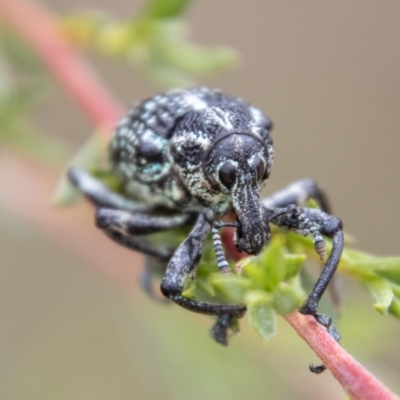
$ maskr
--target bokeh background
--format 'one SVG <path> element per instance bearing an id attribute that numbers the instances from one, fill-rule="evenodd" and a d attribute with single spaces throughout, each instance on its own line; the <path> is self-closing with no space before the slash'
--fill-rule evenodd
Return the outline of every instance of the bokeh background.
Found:
<path id="1" fill-rule="evenodd" d="M 344 393 L 328 372 L 316 377 L 308 372 L 308 363 L 319 361 L 283 320 L 279 321 L 279 336 L 265 345 L 244 321 L 241 336 L 232 339 L 229 348 L 221 348 L 208 338 L 210 318 L 191 314 L 175 306 L 156 303 L 145 296 L 137 285 L 142 257 L 113 244 L 93 227 L 93 210 L 84 203 L 64 209 L 52 209 L 49 204 L 59 174 L 3 146 L 0 151 L 0 395 L 3 399 L 243 399 L 345 399 Z M 380 255 L 399 255 L 400 193 L 399 183 L 400 117 L 400 5 L 399 1 L 339 0 L 334 2 L 259 0 L 203 0 L 193 2 L 186 15 L 194 40 L 207 45 L 222 44 L 235 48 L 240 54 L 240 65 L 234 70 L 203 82 L 242 97 L 262 109 L 274 122 L 275 161 L 268 188 L 271 192 L 297 179 L 310 176 L 316 179 L 329 195 L 335 214 L 343 220 L 346 231 L 356 238 L 356 248 Z M 395 391 L 400 392 L 400 323 L 391 317 L 383 317 L 374 311 L 368 293 L 344 276 L 345 299 L 340 326 L 343 346 Z M 91 133 L 93 127 L 68 96 L 54 83 L 46 92 L 47 99 L 34 115 L 35 123 L 77 149 Z M 125 107 L 153 93 L 155 88 L 123 63 L 94 56 L 90 60 Z M 68 13 L 85 8 L 109 10 L 120 16 L 133 13 L 141 5 L 138 1 L 48 0 L 41 2 L 55 12 Z"/>

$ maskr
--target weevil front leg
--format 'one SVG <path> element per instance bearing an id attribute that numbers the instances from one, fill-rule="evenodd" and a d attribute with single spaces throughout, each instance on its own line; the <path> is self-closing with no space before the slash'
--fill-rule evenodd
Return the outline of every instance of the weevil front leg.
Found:
<path id="1" fill-rule="evenodd" d="M 306 206 L 308 200 L 312 198 L 317 201 L 322 211 L 331 214 L 331 208 L 327 197 L 325 193 L 312 178 L 308 178 L 293 182 L 285 188 L 275 193 L 263 200 L 263 205 L 267 208 L 279 208 L 286 207 L 292 204 L 302 207 Z M 342 302 L 340 277 L 335 274 L 331 280 L 328 290 L 333 304 L 338 310 Z M 320 251 L 323 256 L 324 247 L 323 243 L 321 243 Z"/>
<path id="2" fill-rule="evenodd" d="M 340 260 L 344 244 L 344 239 L 341 220 L 320 210 L 297 207 L 293 205 L 282 209 L 276 208 L 267 210 L 271 213 L 271 222 L 281 227 L 296 231 L 304 235 L 312 234 L 315 247 L 319 253 L 323 246 L 323 240 L 322 235 L 332 238 L 333 244 L 331 252 L 325 264 L 317 281 L 307 299 L 299 311 L 304 314 L 313 315 L 318 322 L 325 327 L 333 338 L 338 341 L 340 340 L 340 335 L 332 323 L 332 319 L 325 315 L 318 313 L 318 305 L 320 300 L 335 272 Z"/>
<path id="3" fill-rule="evenodd" d="M 182 294 L 185 278 L 194 278 L 197 265 L 200 259 L 206 238 L 211 228 L 211 224 L 206 218 L 204 214 L 200 214 L 197 221 L 190 234 L 178 248 L 169 263 L 164 277 L 161 284 L 161 290 L 164 295 L 172 300 L 179 305 L 191 311 L 198 313 L 217 316 L 217 321 L 211 330 L 211 334 L 214 339 L 221 344 L 227 345 L 228 337 L 228 330 L 232 325 L 234 318 L 241 318 L 244 314 L 247 308 L 243 305 L 219 304 L 193 300 L 185 297 Z"/>

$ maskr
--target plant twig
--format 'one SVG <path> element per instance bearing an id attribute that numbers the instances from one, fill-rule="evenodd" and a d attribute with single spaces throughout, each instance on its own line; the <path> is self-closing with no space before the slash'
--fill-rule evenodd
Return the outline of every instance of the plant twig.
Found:
<path id="1" fill-rule="evenodd" d="M 374 376 L 360 364 L 349 354 L 330 336 L 326 330 L 319 326 L 313 317 L 300 314 L 298 311 L 285 317 L 289 323 L 306 342 L 328 368 L 353 400 L 398 400 L 400 399 L 387 388 Z"/>
<path id="2" fill-rule="evenodd" d="M 69 42 L 60 30 L 60 26 L 51 13 L 32 1 L 26 0 L 0 0 L 0 19 L 19 35 L 29 42 L 42 59 L 55 77 L 72 96 L 100 131 L 108 132 L 122 114 L 122 108 L 109 92 L 94 72 L 81 57 L 76 50 Z"/>
<path id="3" fill-rule="evenodd" d="M 398 400 L 400 399 L 387 388 L 374 376 L 360 364 L 338 343 L 334 340 L 324 328 L 320 326 L 312 316 L 308 316 L 295 312 L 284 317 L 322 361 L 326 367 L 330 370 L 346 392 L 351 396 L 353 400 Z M 223 239 L 226 244 L 227 253 L 234 259 L 238 260 L 243 256 L 239 253 L 237 253 L 233 247 L 233 229 L 225 229 Z"/>

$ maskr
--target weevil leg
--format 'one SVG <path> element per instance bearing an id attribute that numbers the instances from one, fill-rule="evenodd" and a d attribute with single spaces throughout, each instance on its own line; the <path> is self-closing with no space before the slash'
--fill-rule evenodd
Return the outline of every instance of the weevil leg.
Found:
<path id="1" fill-rule="evenodd" d="M 168 261 L 174 253 L 174 249 L 164 247 L 157 247 L 151 244 L 144 238 L 140 236 L 158 232 L 172 230 L 191 224 L 194 219 L 194 215 L 188 213 L 170 217 L 164 217 L 152 216 L 144 214 L 132 214 L 131 212 L 107 208 L 99 208 L 95 215 L 96 224 L 106 235 L 119 244 L 129 248 L 157 258 L 161 260 Z"/>
<path id="2" fill-rule="evenodd" d="M 317 184 L 313 179 L 307 178 L 309 179 L 304 179 L 294 182 L 285 188 L 275 193 L 271 196 L 263 200 L 264 207 L 270 208 L 285 207 L 291 204 L 298 206 L 305 206 L 307 201 L 311 198 L 317 201 L 322 211 L 331 214 L 331 208 L 327 197 L 325 193 Z M 335 275 L 332 279 L 328 288 L 329 293 L 332 303 L 336 307 L 337 311 L 340 307 L 342 302 L 341 285 L 340 277 Z M 319 250 L 323 253 L 324 248 L 323 247 Z"/>
<path id="3" fill-rule="evenodd" d="M 73 185 L 79 189 L 90 202 L 99 207 L 104 207 L 117 209 L 134 212 L 148 212 L 152 210 L 152 207 L 144 204 L 138 203 L 110 190 L 110 189 L 99 180 L 83 169 L 74 167 L 68 171 L 68 178 Z"/>
<path id="4" fill-rule="evenodd" d="M 211 228 L 211 223 L 205 218 L 204 214 L 200 214 L 196 223 L 188 237 L 181 244 L 169 262 L 166 272 L 161 284 L 161 290 L 164 295 L 172 300 L 179 305 L 191 311 L 198 313 L 217 316 L 217 321 L 211 330 L 211 334 L 214 339 L 221 344 L 227 345 L 228 339 L 228 330 L 233 322 L 234 318 L 241 318 L 244 314 L 247 308 L 243 305 L 224 304 L 217 304 L 189 299 L 184 297 L 182 293 L 184 286 L 184 282 L 186 278 L 194 278 L 197 265 L 200 259 L 206 238 Z"/>
<path id="5" fill-rule="evenodd" d="M 214 221 L 211 226 L 211 228 L 213 243 L 216 255 L 217 263 L 218 268 L 221 273 L 225 274 L 230 272 L 229 264 L 226 258 L 222 244 L 221 235 L 220 237 L 219 230 L 223 227 L 232 226 L 236 227 L 236 223 L 232 223 L 219 221 Z"/>
<path id="6" fill-rule="evenodd" d="M 263 203 L 266 208 L 281 208 L 293 204 L 297 206 L 305 206 L 307 201 L 312 198 L 317 201 L 323 211 L 329 214 L 331 213 L 329 203 L 326 194 L 319 187 L 313 179 L 307 178 L 309 179 L 304 179 L 294 182 L 287 187 L 275 193 L 271 196 L 263 200 Z"/>
<path id="7" fill-rule="evenodd" d="M 270 221 L 278 226 L 299 232 L 304 235 L 312 234 L 317 252 L 323 240 L 322 235 L 329 237 L 333 240 L 333 246 L 330 254 L 322 269 L 321 274 L 304 304 L 300 309 L 300 313 L 313 315 L 318 322 L 325 327 L 334 339 L 340 341 L 340 335 L 334 326 L 330 317 L 318 313 L 318 304 L 335 272 L 340 260 L 344 244 L 344 238 L 342 228 L 342 222 L 337 218 L 317 209 L 312 209 L 297 207 L 293 205 L 282 209 L 276 208 L 268 210 L 271 216 Z"/>

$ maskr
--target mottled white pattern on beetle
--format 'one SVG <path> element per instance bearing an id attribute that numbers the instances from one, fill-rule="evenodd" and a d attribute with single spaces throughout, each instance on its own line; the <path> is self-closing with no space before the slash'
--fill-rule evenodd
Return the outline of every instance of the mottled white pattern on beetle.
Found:
<path id="1" fill-rule="evenodd" d="M 173 136 L 170 140 L 169 148 L 171 149 L 173 148 L 176 153 L 181 153 L 184 157 L 185 149 L 185 144 L 192 143 L 198 145 L 203 151 L 207 149 L 210 145 L 211 141 L 208 135 L 203 132 L 182 131 L 177 134 Z"/>
<path id="2" fill-rule="evenodd" d="M 192 109 L 196 111 L 204 109 L 208 107 L 207 103 L 202 100 L 198 97 L 190 93 L 183 93 L 182 99 L 182 103 L 187 107 L 189 106 Z"/>
<path id="3" fill-rule="evenodd" d="M 258 109 L 252 106 L 249 107 L 249 108 L 252 118 L 255 122 L 255 123 L 260 125 L 265 121 L 265 117 L 263 113 Z"/>
<path id="4" fill-rule="evenodd" d="M 224 112 L 219 108 L 217 107 L 213 107 L 215 108 L 210 108 L 209 112 L 207 113 L 206 118 L 209 120 L 206 122 L 212 123 L 216 122 L 218 124 L 226 130 L 228 131 L 232 131 L 233 130 L 233 126 L 229 118 L 231 114 Z"/>
<path id="5" fill-rule="evenodd" d="M 177 204 L 183 200 L 186 196 L 186 194 L 177 181 L 173 179 L 169 181 L 169 188 L 166 189 L 157 185 L 150 185 L 133 179 L 128 181 L 125 188 L 127 193 L 128 194 L 137 199 L 145 202 L 150 205 L 166 207 L 172 209 L 179 209 Z"/>
<path id="6" fill-rule="evenodd" d="M 195 196 L 201 197 L 208 206 L 221 200 L 221 196 L 215 193 L 210 184 L 205 177 L 202 170 L 202 165 L 201 161 L 197 164 L 192 164 L 187 162 L 182 166 L 175 163 L 174 168 L 178 173 L 180 177 L 185 183 L 191 193 Z M 186 147 L 189 142 L 193 147 L 198 148 L 204 151 L 210 146 L 211 142 L 208 137 L 200 132 L 195 133 L 193 132 L 184 131 L 171 138 L 170 145 L 170 154 L 173 148 L 174 154 L 180 155 L 185 159 Z M 171 154 L 171 159 L 174 159 Z"/>
<path id="7" fill-rule="evenodd" d="M 157 95 L 152 98 L 137 104 L 135 108 L 130 110 L 127 117 L 122 118 L 117 128 L 116 136 L 111 145 L 111 150 L 115 152 L 119 151 L 117 161 L 114 166 L 117 172 L 123 176 L 127 193 L 148 203 L 171 208 L 199 211 L 205 211 L 209 218 L 226 214 L 231 206 L 229 193 L 219 193 L 212 188 L 203 173 L 201 161 L 196 165 L 189 163 L 180 166 L 175 163 L 170 151 L 173 147 L 175 154 L 181 154 L 185 160 L 186 143 L 190 143 L 205 152 L 215 137 L 213 132 L 172 132 L 171 138 L 167 139 L 157 134 L 157 121 L 162 121 L 168 126 L 172 126 L 175 119 L 190 111 L 208 109 L 203 124 L 213 126 L 219 126 L 228 132 L 233 130 L 233 124 L 235 113 L 225 111 L 213 102 L 213 95 L 221 96 L 218 101 L 234 107 L 236 102 L 241 110 L 247 104 L 239 99 L 227 96 L 224 101 L 224 95 L 217 91 L 206 88 L 174 90 L 162 95 Z M 139 143 L 150 142 L 168 159 L 162 163 L 153 163 L 139 156 Z M 259 124 L 264 124 L 267 119 L 259 110 L 247 105 L 252 118 L 248 124 L 248 131 L 261 137 L 261 129 Z M 272 160 L 272 145 L 268 145 L 269 156 Z M 270 167 L 270 159 L 265 166 Z M 186 189 L 182 186 L 184 182 Z"/>

